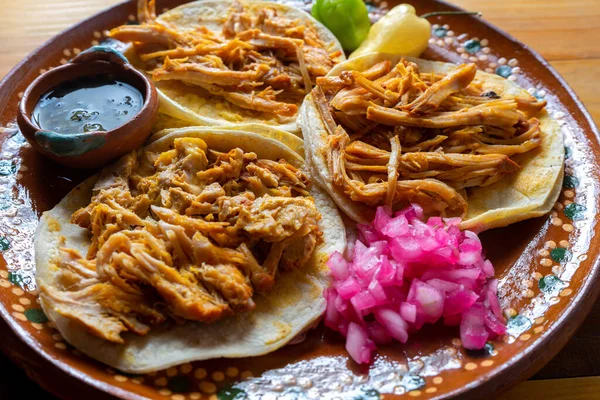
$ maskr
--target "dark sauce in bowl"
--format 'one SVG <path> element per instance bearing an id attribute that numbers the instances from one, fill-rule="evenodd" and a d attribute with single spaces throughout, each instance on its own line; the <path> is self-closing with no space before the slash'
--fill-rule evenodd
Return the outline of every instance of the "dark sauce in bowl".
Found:
<path id="1" fill-rule="evenodd" d="M 101 76 L 92 78 L 83 78 L 65 83 L 41 96 L 33 111 L 32 116 L 33 121 L 42 129 L 62 134 L 70 134 L 112 130 L 121 126 L 133 118 L 142 109 L 144 102 L 143 95 L 134 87 L 111 76 Z"/>

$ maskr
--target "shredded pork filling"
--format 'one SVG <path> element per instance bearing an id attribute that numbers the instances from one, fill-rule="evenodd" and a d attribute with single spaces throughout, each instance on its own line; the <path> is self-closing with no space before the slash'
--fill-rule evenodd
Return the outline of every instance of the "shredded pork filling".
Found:
<path id="1" fill-rule="evenodd" d="M 305 95 L 311 90 L 317 78 L 326 75 L 335 63 L 335 59 L 341 54 L 329 52 L 328 45 L 321 40 L 314 26 L 305 22 L 278 15 L 276 8 L 262 7 L 258 10 L 250 10 L 237 2 L 222 19 L 223 27 L 221 33 L 214 33 L 202 26 L 193 31 L 178 31 L 175 27 L 163 25 L 157 22 L 154 1 L 138 0 L 139 25 L 126 25 L 113 29 L 110 33 L 111 37 L 121 41 L 134 43 L 138 54 L 155 81 L 177 81 L 203 89 L 211 95 L 220 97 L 230 103 L 245 109 L 286 117 L 294 116 Z"/>
<path id="2" fill-rule="evenodd" d="M 302 267 L 311 257 L 320 238 L 318 223 L 320 215 L 308 193 L 310 182 L 302 172 L 283 160 L 258 159 L 255 153 L 234 149 L 226 153 L 209 150 L 200 138 L 177 138 L 172 149 L 161 153 L 143 152 L 139 157 L 134 153 L 123 158 L 112 168 L 103 172 L 95 186 L 91 203 L 73 214 L 72 222 L 90 230 L 91 243 L 86 256 L 71 248 L 62 248 L 59 262 L 61 289 L 45 286 L 41 289 L 53 303 L 53 308 L 62 315 L 80 322 L 96 335 L 112 342 L 123 343 L 121 333 L 128 331 L 143 335 L 152 327 L 168 319 L 197 321 L 209 323 L 234 313 L 251 310 L 256 306 L 252 299 L 255 292 L 267 293 L 274 284 L 278 271 Z"/>
<path id="3" fill-rule="evenodd" d="M 467 199 L 470 188 L 488 186 L 517 171 L 521 167 L 510 157 L 532 151 L 540 147 L 542 142 L 539 120 L 534 117 L 545 107 L 545 103 L 530 96 L 514 96 L 484 91 L 482 83 L 476 79 L 476 68 L 474 64 L 462 65 L 445 75 L 430 73 L 420 73 L 417 64 L 403 60 L 394 66 L 390 61 L 380 62 L 365 71 L 344 71 L 338 76 L 319 77 L 312 95 L 328 135 L 325 147 L 321 150 L 326 157 L 333 184 L 342 188 L 352 201 L 362 202 L 370 206 L 385 205 L 395 208 L 404 207 L 408 202 L 419 201 L 430 214 L 465 217 L 467 210 Z"/>

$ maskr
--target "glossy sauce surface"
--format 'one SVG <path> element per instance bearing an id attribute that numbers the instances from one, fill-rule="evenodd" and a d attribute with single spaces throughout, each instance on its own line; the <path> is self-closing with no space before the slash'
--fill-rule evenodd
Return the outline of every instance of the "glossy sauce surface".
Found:
<path id="1" fill-rule="evenodd" d="M 43 95 L 38 102 L 33 112 L 32 119 L 40 128 L 62 134 L 70 134 L 112 130 L 122 125 L 133 118 L 142 108 L 144 101 L 142 94 L 132 86 L 108 76 L 87 78 L 65 83 Z"/>

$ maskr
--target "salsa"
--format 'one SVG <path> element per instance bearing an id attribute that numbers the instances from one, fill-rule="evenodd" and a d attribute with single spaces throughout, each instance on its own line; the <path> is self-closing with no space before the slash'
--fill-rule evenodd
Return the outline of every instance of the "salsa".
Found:
<path id="1" fill-rule="evenodd" d="M 142 94 L 135 87 L 108 76 L 88 78 L 67 82 L 43 95 L 34 109 L 32 117 L 35 123 L 42 129 L 62 134 L 70 134 L 112 130 L 124 124 L 135 116 L 142 108 L 144 101 Z"/>

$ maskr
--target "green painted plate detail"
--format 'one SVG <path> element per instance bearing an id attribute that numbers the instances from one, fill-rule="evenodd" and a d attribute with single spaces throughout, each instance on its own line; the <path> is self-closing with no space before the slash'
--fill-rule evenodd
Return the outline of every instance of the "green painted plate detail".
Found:
<path id="1" fill-rule="evenodd" d="M 227 387 L 222 389 L 217 393 L 217 398 L 220 400 L 241 400 L 249 398 L 247 394 L 244 390 L 236 388 L 231 387 Z"/>
<path id="2" fill-rule="evenodd" d="M 528 330 L 532 325 L 532 321 L 526 317 L 522 315 L 517 315 L 507 320 L 507 333 L 513 336 L 518 336 L 522 333 Z"/>
<path id="3" fill-rule="evenodd" d="M 584 219 L 584 214 L 586 210 L 586 208 L 582 205 L 575 203 L 571 203 L 564 207 L 564 212 L 567 217 L 572 220 L 579 220 Z"/>
<path id="4" fill-rule="evenodd" d="M 541 290 L 546 293 L 551 293 L 558 289 L 560 289 L 566 285 L 564 282 L 554 275 L 548 275 L 538 280 L 538 285 Z"/>
<path id="5" fill-rule="evenodd" d="M 379 392 L 375 389 L 368 387 L 370 388 L 362 388 L 360 389 L 364 392 L 354 397 L 353 396 L 353 400 L 377 400 L 381 398 L 381 396 Z"/>
<path id="6" fill-rule="evenodd" d="M 565 153 L 565 158 L 570 158 L 572 154 L 572 152 L 571 148 L 567 147 L 566 146 L 564 151 Z"/>
<path id="7" fill-rule="evenodd" d="M 3 161 L 0 161 L 0 176 L 6 176 L 14 174 L 17 170 L 17 166 L 16 163 L 9 161 L 5 160 L 1 160 Z"/>
<path id="8" fill-rule="evenodd" d="M 563 187 L 572 189 L 577 187 L 579 183 L 579 181 L 577 177 L 569 175 L 566 175 L 564 178 L 563 183 Z"/>
<path id="9" fill-rule="evenodd" d="M 47 317 L 41 309 L 33 308 L 29 309 L 27 309 L 24 313 L 26 317 L 30 322 L 39 323 L 43 323 L 48 322 L 48 318 Z"/>
<path id="10" fill-rule="evenodd" d="M 550 256 L 554 261 L 559 263 L 561 262 L 565 262 L 570 260 L 572 256 L 571 252 L 565 248 L 561 247 L 553 248 L 550 252 Z"/>
<path id="11" fill-rule="evenodd" d="M 477 53 L 481 48 L 482 47 L 479 41 L 471 39 L 472 40 L 467 40 L 463 45 L 464 48 L 468 53 L 473 54 Z"/>
<path id="12" fill-rule="evenodd" d="M 7 237 L 0 236 L 0 252 L 7 251 L 10 247 L 10 242 Z"/>
<path id="13" fill-rule="evenodd" d="M 9 272 L 8 277 L 9 282 L 10 282 L 15 285 L 21 287 L 23 287 L 25 283 L 23 277 L 19 274 L 13 272 Z"/>

